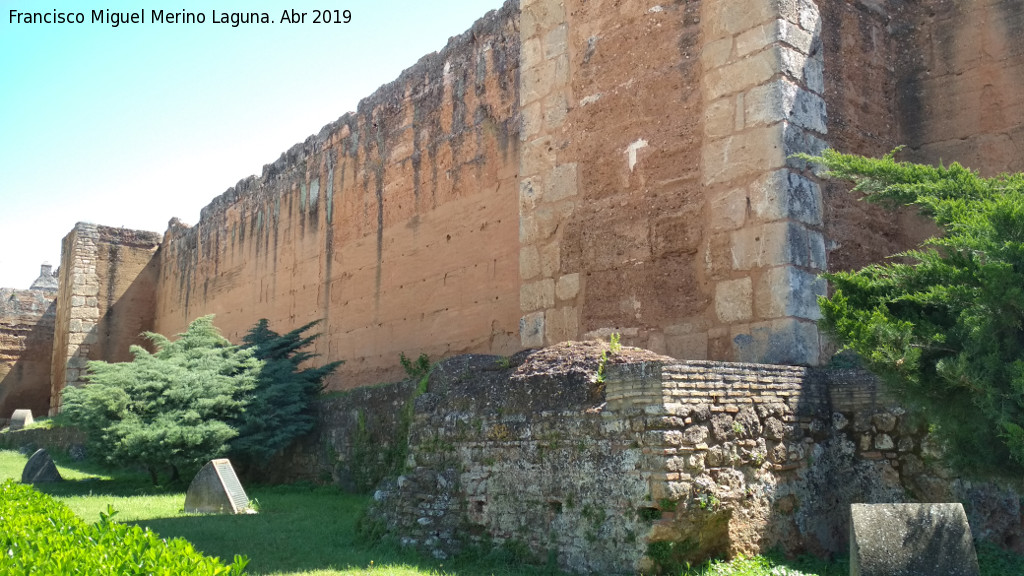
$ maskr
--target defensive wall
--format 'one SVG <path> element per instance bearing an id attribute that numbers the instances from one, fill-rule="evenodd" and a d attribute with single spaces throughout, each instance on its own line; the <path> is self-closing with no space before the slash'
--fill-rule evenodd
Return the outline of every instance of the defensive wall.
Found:
<path id="1" fill-rule="evenodd" d="M 56 307 L 54 301 L 57 294 L 57 281 L 50 265 L 43 264 L 39 276 L 27 290 L 0 288 L 0 422 L 5 422 L 17 408 L 30 408 L 36 414 L 45 414 L 49 406 L 49 380 Z"/>
<path id="2" fill-rule="evenodd" d="M 196 317 L 215 312 L 218 326 L 235 342 L 262 316 L 280 331 L 323 318 L 316 350 L 325 359 L 347 361 L 328 384 L 339 390 L 396 378 L 399 352 L 437 358 L 465 352 L 497 354 L 618 331 L 626 342 L 680 359 L 814 365 L 823 358 L 815 299 L 826 290 L 817 273 L 875 262 L 932 232 L 910 212 L 888 213 L 848 195 L 844 185 L 822 182 L 790 154 L 831 147 L 876 156 L 906 143 L 905 157 L 919 161 L 960 160 L 985 174 L 1021 169 L 1024 104 L 1024 0 L 906 1 L 860 0 L 707 0 L 659 3 L 653 0 L 512 0 L 363 100 L 358 107 L 214 200 L 193 227 L 173 219 L 163 237 L 121 230 L 131 240 L 103 239 L 105 227 L 80 224 L 65 240 L 50 373 L 4 386 L 51 388 L 55 399 L 65 384 L 77 382 L 86 359 L 127 359 L 127 346 L 144 328 L 174 335 Z"/>

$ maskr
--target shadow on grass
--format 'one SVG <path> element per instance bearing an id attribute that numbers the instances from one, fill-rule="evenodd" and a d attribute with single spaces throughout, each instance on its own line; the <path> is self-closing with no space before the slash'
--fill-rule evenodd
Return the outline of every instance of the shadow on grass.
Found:
<path id="1" fill-rule="evenodd" d="M 135 522 L 167 537 L 184 537 L 199 550 L 227 561 L 239 554 L 247 556 L 250 561 L 248 568 L 252 573 L 291 572 L 334 569 L 361 569 L 373 565 L 403 565 L 428 573 L 432 571 L 454 576 L 533 574 L 561 574 L 544 567 L 523 566 L 521 559 L 505 557 L 500 549 L 485 555 L 474 555 L 448 560 L 427 558 L 387 542 L 369 543 L 356 536 L 356 523 L 369 503 L 369 497 L 341 493 L 334 488 L 281 486 L 277 487 L 253 487 L 247 494 L 259 503 L 260 511 L 255 515 L 193 516 L 155 519 Z"/>
<path id="2" fill-rule="evenodd" d="M 70 476 L 62 482 L 34 485 L 37 490 L 53 496 L 109 496 L 120 497 L 158 495 L 186 491 L 188 484 L 182 481 L 160 485 L 153 485 L 147 473 L 140 469 L 123 469 L 88 460 L 82 461 L 73 461 L 66 457 L 55 456 L 54 461 L 64 476 Z"/>

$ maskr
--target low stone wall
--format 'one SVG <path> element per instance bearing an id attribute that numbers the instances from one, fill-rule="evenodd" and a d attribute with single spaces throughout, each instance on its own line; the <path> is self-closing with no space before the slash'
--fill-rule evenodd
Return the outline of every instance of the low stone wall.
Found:
<path id="1" fill-rule="evenodd" d="M 539 372 L 529 359 L 519 368 L 498 357 L 474 356 L 449 359 L 434 369 L 428 392 L 416 400 L 405 473 L 380 484 L 370 516 L 381 530 L 440 559 L 476 543 L 514 544 L 574 572 L 609 573 L 665 572 L 716 554 L 754 554 L 777 546 L 791 553 L 846 553 L 850 502 L 962 501 L 976 535 L 1004 545 L 1017 545 L 1022 530 L 1018 492 L 1004 485 L 961 481 L 934 463 L 938 452 L 925 427 L 882 396 L 878 382 L 866 373 L 768 365 L 662 361 L 609 364 L 604 383 L 595 382 L 594 365 Z"/>
<path id="2" fill-rule="evenodd" d="M 7 429 L 0 431 L 0 449 L 17 450 L 30 454 L 40 448 L 44 448 L 53 453 L 61 452 L 67 454 L 74 447 L 83 447 L 86 440 L 84 433 L 73 427 L 58 427 L 56 428 L 31 428 L 14 431 Z"/>
<path id="3" fill-rule="evenodd" d="M 406 439 L 411 415 L 409 405 L 416 390 L 416 382 L 409 380 L 401 382 L 357 389 L 323 396 L 316 402 L 317 425 L 312 433 L 299 439 L 281 455 L 275 458 L 260 470 L 247 471 L 250 479 L 273 483 L 287 483 L 303 481 L 318 483 L 333 483 L 351 492 L 365 492 L 370 490 L 386 475 L 398 472 L 405 460 Z"/>

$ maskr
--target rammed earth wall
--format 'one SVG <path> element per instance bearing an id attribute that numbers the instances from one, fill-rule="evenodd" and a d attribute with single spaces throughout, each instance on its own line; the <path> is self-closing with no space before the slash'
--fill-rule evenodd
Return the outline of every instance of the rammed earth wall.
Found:
<path id="1" fill-rule="evenodd" d="M 54 301 L 57 292 L 52 289 L 13 290 L 0 288 L 0 422 L 6 422 L 16 409 L 31 409 L 36 416 L 45 415 L 49 407 L 50 368 L 56 307 Z"/>
<path id="2" fill-rule="evenodd" d="M 440 558 L 484 542 L 526 547 L 540 562 L 550 558 L 571 571 L 608 574 L 665 571 L 718 554 L 753 554 L 777 547 L 793 553 L 842 554 L 846 552 L 850 502 L 964 501 L 975 535 L 1006 545 L 1020 544 L 1022 532 L 1019 492 L 996 483 L 965 483 L 934 464 L 937 451 L 924 426 L 881 397 L 877 382 L 864 372 L 710 362 L 611 364 L 603 386 L 582 371 L 538 372 L 528 368 L 496 369 L 496 357 L 460 357 L 441 363 L 430 380 L 430 391 L 416 400 L 405 473 L 380 485 L 371 514 L 384 532 Z"/>
<path id="3" fill-rule="evenodd" d="M 132 269 L 72 262 L 93 233 L 76 227 L 64 256 L 51 371 L 53 408 L 65 383 L 75 383 L 87 358 L 124 359 L 133 333 L 90 334 L 108 309 L 117 310 L 123 282 L 131 282 L 138 298 L 121 308 L 141 310 L 137 326 L 175 335 L 197 316 L 213 313 L 226 336 L 236 342 L 262 317 L 278 332 L 322 319 L 315 351 L 326 361 L 347 361 L 327 384 L 337 391 L 399 378 L 398 355 L 511 354 L 521 349 L 618 332 L 625 342 L 681 359 L 816 365 L 826 356 L 816 325 L 816 298 L 827 290 L 819 272 L 863 265 L 911 247 L 933 230 L 910 212 L 889 213 L 860 201 L 842 185 L 822 182 L 791 154 L 833 148 L 878 156 L 905 142 L 906 157 L 925 162 L 962 160 L 985 174 L 1024 169 L 1020 148 L 1024 119 L 1024 0 L 979 1 L 771 0 L 510 0 L 436 53 L 428 55 L 334 122 L 212 201 L 193 227 L 173 219 L 154 258 L 131 278 Z M 129 326 L 127 316 L 105 324 Z"/>

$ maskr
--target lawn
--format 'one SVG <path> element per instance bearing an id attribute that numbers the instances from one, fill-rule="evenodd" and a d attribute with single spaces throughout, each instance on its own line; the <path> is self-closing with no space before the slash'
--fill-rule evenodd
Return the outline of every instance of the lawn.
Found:
<path id="1" fill-rule="evenodd" d="M 200 516 L 183 514 L 184 486 L 168 489 L 152 486 L 145 472 L 114 474 L 87 464 L 58 461 L 58 468 L 67 482 L 36 487 L 64 501 L 78 516 L 92 523 L 110 504 L 118 512 L 114 520 L 147 526 L 164 537 L 185 537 L 201 552 L 230 560 L 236 553 L 249 557 L 248 573 L 255 575 L 294 576 L 441 576 L 560 574 L 550 568 L 525 566 L 499 549 L 486 556 L 437 561 L 418 556 L 388 544 L 369 544 L 358 539 L 355 529 L 357 519 L 368 504 L 368 497 L 346 494 L 329 487 L 299 486 L 249 486 L 246 493 L 259 507 L 259 514 L 231 516 Z M 716 563 L 684 572 L 687 576 L 845 576 L 849 570 L 844 562 L 830 563 L 813 559 L 792 561 L 757 558 Z M 1024 574 L 1024 560 L 986 545 L 978 548 L 983 576 Z M 0 479 L 19 478 L 27 457 L 12 451 L 0 451 Z"/>
<path id="2" fill-rule="evenodd" d="M 39 490 L 59 498 L 83 519 L 95 522 L 110 504 L 118 513 L 113 519 L 147 526 L 164 537 L 183 537 L 204 553 L 230 560 L 236 553 L 249 557 L 248 572 L 255 575 L 300 576 L 372 575 L 384 576 L 551 574 L 551 570 L 507 564 L 501 555 L 455 562 L 430 560 L 390 545 L 370 545 L 357 539 L 355 528 L 356 520 L 368 504 L 368 497 L 346 494 L 329 487 L 297 486 L 249 486 L 246 493 L 258 505 L 259 513 L 254 515 L 199 516 L 183 514 L 185 485 L 171 490 L 153 487 L 145 473 L 113 475 L 107 471 L 84 464 L 58 461 L 58 469 L 68 482 L 36 486 Z M 0 451 L 0 479 L 19 478 L 27 458 L 14 451 Z"/>

